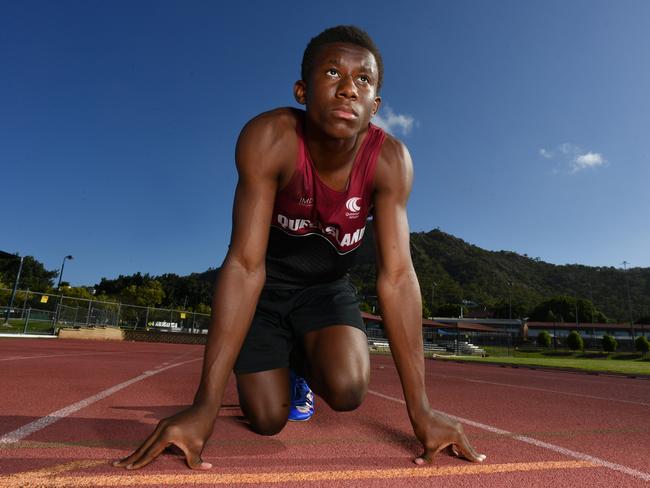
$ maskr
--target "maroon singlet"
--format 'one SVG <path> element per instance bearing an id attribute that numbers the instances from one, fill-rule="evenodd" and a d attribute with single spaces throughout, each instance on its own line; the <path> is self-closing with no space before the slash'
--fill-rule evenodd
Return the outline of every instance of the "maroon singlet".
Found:
<path id="1" fill-rule="evenodd" d="M 304 286 L 336 280 L 344 276 L 352 265 L 363 238 L 368 217 L 372 210 L 376 162 L 385 137 L 384 131 L 371 123 L 369 129 L 357 153 L 348 182 L 348 188 L 342 192 L 333 190 L 321 181 L 310 157 L 304 139 L 301 123 L 305 118 L 302 112 L 297 125 L 298 153 L 295 171 L 289 183 L 276 195 L 266 258 L 267 285 L 282 284 Z"/>

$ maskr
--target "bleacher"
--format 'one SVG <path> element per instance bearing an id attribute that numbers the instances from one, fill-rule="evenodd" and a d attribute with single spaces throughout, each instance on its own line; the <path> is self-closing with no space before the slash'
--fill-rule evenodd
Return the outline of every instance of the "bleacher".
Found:
<path id="1" fill-rule="evenodd" d="M 447 340 L 449 341 L 438 341 L 438 344 L 444 346 L 447 351 L 460 355 L 470 355 L 485 356 L 487 351 L 475 345 L 465 341 Z"/>
<path id="2" fill-rule="evenodd" d="M 425 353 L 450 354 L 448 353 L 463 355 L 472 355 L 485 356 L 486 354 L 485 350 L 468 342 L 462 341 L 458 343 L 458 351 L 455 339 L 450 341 L 439 341 L 436 343 L 425 341 L 423 345 Z M 373 338 L 369 337 L 368 340 L 369 349 L 377 351 L 390 351 L 390 346 L 387 340 L 382 338 Z"/>

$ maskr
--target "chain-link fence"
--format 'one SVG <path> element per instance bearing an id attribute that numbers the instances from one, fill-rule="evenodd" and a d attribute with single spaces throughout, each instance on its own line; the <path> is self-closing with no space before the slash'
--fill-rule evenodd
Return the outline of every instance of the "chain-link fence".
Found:
<path id="1" fill-rule="evenodd" d="M 210 318 L 208 314 L 179 310 L 140 306 L 37 292 L 26 290 L 18 290 L 14 300 L 14 306 L 9 310 L 11 289 L 0 288 L 0 332 L 32 334 L 55 334 L 58 328 L 65 327 L 109 326 L 135 330 L 153 330 L 171 332 L 207 333 Z"/>

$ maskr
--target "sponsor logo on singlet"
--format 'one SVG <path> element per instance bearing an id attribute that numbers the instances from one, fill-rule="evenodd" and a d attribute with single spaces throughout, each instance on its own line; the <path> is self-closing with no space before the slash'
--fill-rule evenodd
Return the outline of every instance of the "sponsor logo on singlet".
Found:
<path id="1" fill-rule="evenodd" d="M 348 199 L 346 203 L 346 207 L 348 211 L 344 214 L 351 219 L 355 219 L 359 217 L 359 213 L 361 209 L 359 203 L 361 199 L 360 197 L 353 197 Z"/>
<path id="2" fill-rule="evenodd" d="M 303 229 L 307 229 L 307 232 L 314 231 L 331 236 L 339 247 L 350 247 L 360 242 L 365 232 L 365 225 L 355 230 L 354 232 L 346 233 L 341 236 L 339 228 L 332 225 L 323 225 L 321 222 L 298 218 L 292 219 L 282 214 L 278 214 L 277 219 L 278 223 L 283 229 L 297 233 L 305 234 L 300 232 Z"/>
<path id="3" fill-rule="evenodd" d="M 304 206 L 313 206 L 314 200 L 314 198 L 312 197 L 307 197 L 301 196 L 298 201 L 298 204 Z"/>

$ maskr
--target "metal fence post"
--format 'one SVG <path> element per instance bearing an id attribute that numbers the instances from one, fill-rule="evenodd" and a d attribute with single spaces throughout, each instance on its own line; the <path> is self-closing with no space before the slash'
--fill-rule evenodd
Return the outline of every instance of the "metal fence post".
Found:
<path id="1" fill-rule="evenodd" d="M 25 322 L 24 327 L 23 334 L 27 334 L 28 327 L 31 310 L 31 306 L 27 311 L 27 314 L 25 318 Z"/>
<path id="2" fill-rule="evenodd" d="M 88 310 L 86 323 L 87 327 L 90 323 L 90 319 L 91 311 L 92 300 L 90 300 L 88 306 Z"/>
<path id="3" fill-rule="evenodd" d="M 25 294 L 25 297 L 23 305 L 23 309 L 21 313 L 21 318 L 23 317 L 25 312 L 27 303 L 29 296 L 29 288 L 28 288 Z"/>

